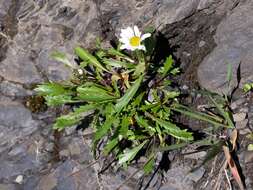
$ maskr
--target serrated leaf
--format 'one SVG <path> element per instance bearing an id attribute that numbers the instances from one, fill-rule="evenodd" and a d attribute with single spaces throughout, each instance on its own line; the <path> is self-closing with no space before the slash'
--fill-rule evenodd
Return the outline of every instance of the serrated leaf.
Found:
<path id="1" fill-rule="evenodd" d="M 65 54 L 61 52 L 56 51 L 52 53 L 51 56 L 54 60 L 61 62 L 68 66 L 72 68 L 76 68 L 75 65 L 70 62 L 67 58 Z"/>
<path id="2" fill-rule="evenodd" d="M 57 118 L 55 124 L 53 126 L 54 129 L 61 130 L 65 128 L 65 127 L 72 126 L 79 123 L 84 117 L 88 115 L 98 107 L 98 105 L 93 104 L 81 106 L 78 108 L 74 109 L 74 111 L 66 115 L 63 115 Z"/>
<path id="3" fill-rule="evenodd" d="M 108 142 L 103 150 L 104 154 L 107 156 L 113 149 L 118 143 L 118 137 L 116 137 L 114 138 Z"/>
<path id="4" fill-rule="evenodd" d="M 180 94 L 180 92 L 174 91 L 172 91 L 164 90 L 166 98 L 171 99 L 178 97 Z"/>
<path id="5" fill-rule="evenodd" d="M 123 136 L 124 137 L 126 137 L 128 132 L 128 128 L 131 123 L 130 119 L 132 118 L 129 117 L 124 115 L 121 122 L 121 126 L 119 130 L 119 134 Z"/>
<path id="6" fill-rule="evenodd" d="M 172 136 L 178 139 L 179 139 L 187 141 L 193 140 L 193 137 L 191 132 L 187 132 L 186 130 L 182 130 L 174 124 L 168 121 L 163 120 L 158 118 L 156 118 L 150 114 L 148 113 L 145 114 L 149 115 L 147 116 L 154 120 L 158 124 L 162 127 Z"/>
<path id="7" fill-rule="evenodd" d="M 121 112 L 121 111 L 124 107 L 128 105 L 128 104 L 134 96 L 139 88 L 143 79 L 143 76 L 140 76 L 135 82 L 126 92 L 124 95 L 124 96 L 119 99 L 118 100 L 116 105 L 115 106 L 115 110 L 117 113 Z"/>
<path id="8" fill-rule="evenodd" d="M 100 102 L 110 100 L 116 99 L 117 98 L 111 95 L 105 90 L 96 86 L 90 86 L 84 87 L 86 86 L 82 86 L 77 88 L 78 96 L 80 99 L 89 102 Z"/>
<path id="9" fill-rule="evenodd" d="M 95 143 L 101 139 L 101 138 L 105 136 L 108 131 L 112 126 L 113 123 L 115 119 L 115 117 L 110 116 L 112 117 L 107 117 L 105 121 L 102 126 L 99 127 L 95 133 L 93 141 L 95 142 L 93 143 Z"/>
<path id="10" fill-rule="evenodd" d="M 80 47 L 76 47 L 75 50 L 75 54 L 81 58 L 83 60 L 87 61 L 91 64 L 97 68 L 98 68 L 104 71 L 108 72 L 108 70 L 104 68 L 96 58 L 97 57 L 95 57 L 88 52 L 82 48 Z"/>
<path id="11" fill-rule="evenodd" d="M 173 66 L 173 61 L 174 63 L 172 56 L 170 55 L 171 56 L 167 57 L 165 62 L 164 65 L 162 73 L 162 77 L 165 77 L 172 68 Z"/>
<path id="12" fill-rule="evenodd" d="M 148 124 L 148 120 L 144 119 L 143 117 L 139 116 L 136 114 L 135 117 L 136 121 L 138 124 L 140 126 L 145 128 L 152 134 L 156 132 L 155 128 L 154 128 Z"/>
<path id="13" fill-rule="evenodd" d="M 64 88 L 63 85 L 56 83 L 43 83 L 45 84 L 41 84 L 37 86 L 34 90 L 40 95 L 48 95 L 53 96 L 60 95 L 70 92 Z"/>
<path id="14" fill-rule="evenodd" d="M 119 161 L 118 161 L 120 165 L 125 163 L 129 162 L 134 159 L 137 154 L 143 147 L 147 142 L 148 141 L 145 141 L 136 147 L 131 149 L 127 149 L 124 154 L 119 155 Z"/>

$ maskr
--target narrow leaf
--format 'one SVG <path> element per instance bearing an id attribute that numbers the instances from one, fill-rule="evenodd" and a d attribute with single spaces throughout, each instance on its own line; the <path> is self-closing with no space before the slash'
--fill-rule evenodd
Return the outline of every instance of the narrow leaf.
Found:
<path id="1" fill-rule="evenodd" d="M 75 54 L 81 58 L 83 60 L 87 61 L 94 66 L 104 71 L 108 71 L 107 72 L 109 71 L 105 69 L 96 58 L 97 57 L 95 57 L 88 52 L 82 48 L 80 47 L 76 47 L 75 50 Z"/>
<path id="2" fill-rule="evenodd" d="M 46 95 L 48 96 L 45 96 L 46 104 L 49 106 L 53 106 L 62 105 L 68 103 L 74 103 L 81 102 L 77 100 L 73 100 L 72 96 L 64 94 L 61 95 L 51 96 Z"/>
<path id="3" fill-rule="evenodd" d="M 61 52 L 56 51 L 52 53 L 51 56 L 54 60 L 61 62 L 68 66 L 72 68 L 75 68 L 75 65 L 70 62 L 67 58 L 65 54 Z"/>
<path id="4" fill-rule="evenodd" d="M 224 110 L 221 105 L 216 102 L 210 95 L 209 98 L 218 110 L 220 113 L 224 118 L 227 122 L 228 124 L 228 128 L 235 128 L 234 124 L 230 117 L 229 113 Z"/>
<path id="5" fill-rule="evenodd" d="M 150 114 L 148 113 L 146 113 L 147 116 L 151 118 L 151 119 L 155 121 L 162 127 L 167 130 L 168 133 L 172 136 L 176 138 L 181 139 L 186 141 L 193 140 L 193 137 L 191 132 L 187 132 L 186 130 L 182 130 L 174 124 L 168 121 L 163 120 L 158 118 L 156 118 Z"/>
<path id="6" fill-rule="evenodd" d="M 147 142 L 148 141 L 145 141 L 136 147 L 135 148 L 126 150 L 126 152 L 120 155 L 119 156 L 119 163 L 120 165 L 125 163 L 128 162 L 129 162 L 134 159 L 137 154 L 143 147 Z"/>
<path id="7" fill-rule="evenodd" d="M 138 90 L 143 79 L 143 76 L 140 76 L 135 82 L 126 92 L 124 95 L 124 96 L 119 99 L 118 100 L 116 106 L 115 104 L 115 109 L 117 113 L 121 112 L 121 111 L 124 107 L 128 105 L 128 104 L 134 96 L 137 91 Z"/>
<path id="8" fill-rule="evenodd" d="M 61 130 L 65 128 L 65 127 L 72 126 L 79 123 L 84 117 L 91 114 L 98 106 L 99 105 L 91 104 L 89 105 L 85 105 L 75 109 L 74 111 L 66 115 L 63 115 L 57 118 L 55 124 L 53 126 L 54 129 Z"/>
<path id="9" fill-rule="evenodd" d="M 57 95 L 61 95 L 66 93 L 69 92 L 69 91 L 64 88 L 61 84 L 56 83 L 52 83 L 48 82 L 50 83 L 45 83 L 37 86 L 34 90 L 37 92 L 39 93 L 37 94 L 44 95 L 48 95 L 52 96 Z"/>
<path id="10" fill-rule="evenodd" d="M 96 86 L 92 86 L 82 87 L 82 86 L 77 88 L 78 96 L 80 99 L 85 101 L 92 102 L 98 102 L 110 100 L 116 99 L 117 98 L 111 95 L 105 90 Z"/>
<path id="11" fill-rule="evenodd" d="M 162 77 L 165 77 L 172 68 L 173 64 L 173 59 L 171 55 L 165 59 L 167 60 L 165 61 L 163 70 Z"/>
<path id="12" fill-rule="evenodd" d="M 108 117 L 102 126 L 99 127 L 95 133 L 95 135 L 93 141 L 96 142 L 100 140 L 101 138 L 105 136 L 108 131 L 112 126 L 113 123 L 115 119 L 114 117 Z"/>
<path id="13" fill-rule="evenodd" d="M 144 171 L 146 175 L 151 173 L 153 170 L 155 165 L 155 161 L 154 156 L 153 154 L 145 164 L 143 168 Z"/>

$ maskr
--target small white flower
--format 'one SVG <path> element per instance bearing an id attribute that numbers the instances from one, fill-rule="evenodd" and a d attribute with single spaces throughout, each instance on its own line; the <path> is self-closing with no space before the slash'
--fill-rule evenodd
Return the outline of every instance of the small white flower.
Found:
<path id="1" fill-rule="evenodd" d="M 144 45 L 141 45 L 141 42 L 147 38 L 151 36 L 150 32 L 142 35 L 137 26 L 132 27 L 134 28 L 128 27 L 125 29 L 121 29 L 120 39 L 119 40 L 122 44 L 120 48 L 121 49 L 126 49 L 131 50 L 133 51 L 137 49 L 146 51 L 146 49 Z"/>

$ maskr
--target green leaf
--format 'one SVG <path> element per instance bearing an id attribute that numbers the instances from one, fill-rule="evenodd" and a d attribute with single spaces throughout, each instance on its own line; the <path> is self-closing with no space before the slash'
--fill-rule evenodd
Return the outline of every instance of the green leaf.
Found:
<path id="1" fill-rule="evenodd" d="M 72 98 L 73 97 L 65 94 L 61 94 L 63 95 L 50 96 L 46 95 L 48 96 L 45 96 L 46 104 L 49 106 L 53 106 L 62 105 L 68 103 L 74 103 L 81 102 L 77 100 L 73 100 Z"/>
<path id="2" fill-rule="evenodd" d="M 170 108 L 174 111 L 181 113 L 192 118 L 204 121 L 214 125 L 215 126 L 228 127 L 228 126 L 223 124 L 221 119 L 217 116 L 218 117 L 211 116 L 207 114 L 201 112 L 197 112 L 188 108 L 188 107 L 180 105 L 178 105 L 175 107 Z"/>
<path id="3" fill-rule="evenodd" d="M 52 53 L 51 56 L 54 60 L 61 62 L 68 66 L 72 68 L 76 68 L 75 65 L 70 62 L 67 58 L 65 54 L 61 52 L 56 51 Z"/>
<path id="4" fill-rule="evenodd" d="M 105 59 L 105 58 L 102 60 L 104 64 L 109 65 L 114 67 L 119 68 L 123 67 L 127 69 L 132 69 L 136 67 L 137 66 L 133 64 L 128 62 L 115 60 L 113 59 Z"/>
<path id="5" fill-rule="evenodd" d="M 252 90 L 253 88 L 253 83 L 246 83 L 248 84 L 244 84 L 243 89 L 244 93 L 246 93 Z"/>
<path id="6" fill-rule="evenodd" d="M 109 72 L 109 71 L 104 68 L 96 58 L 97 57 L 95 57 L 88 52 L 82 48 L 80 47 L 76 47 L 75 50 L 75 54 L 81 58 L 83 60 L 87 61 L 91 64 L 97 68 L 98 68 L 104 71 Z"/>
<path id="7" fill-rule="evenodd" d="M 63 86 L 63 85 L 56 83 L 43 83 L 45 84 L 41 84 L 37 86 L 34 90 L 37 92 L 39 93 L 37 94 L 44 95 L 48 95 L 52 96 L 65 94 L 70 92 L 70 91 L 65 89 Z"/>
<path id="8" fill-rule="evenodd" d="M 253 144 L 249 144 L 247 147 L 248 152 L 249 151 L 253 151 Z"/>
<path id="9" fill-rule="evenodd" d="M 121 112 L 121 111 L 124 107 L 128 105 L 128 104 L 134 96 L 139 88 L 143 79 L 143 75 L 139 77 L 132 86 L 128 89 L 124 95 L 124 96 L 119 99 L 118 100 L 116 106 L 115 104 L 115 109 L 117 113 Z"/>
<path id="10" fill-rule="evenodd" d="M 105 90 L 102 88 L 95 86 L 90 86 L 84 87 L 86 86 L 81 86 L 77 88 L 78 96 L 80 99 L 89 102 L 100 102 L 110 100 L 116 99 L 117 98 L 111 95 Z"/>
<path id="11" fill-rule="evenodd" d="M 209 98 L 218 110 L 220 113 L 224 118 L 227 122 L 228 124 L 228 128 L 235 128 L 235 127 L 230 115 L 229 116 L 229 112 L 226 112 L 221 105 L 216 102 L 210 95 Z"/>
<path id="12" fill-rule="evenodd" d="M 153 171 L 155 164 L 155 159 L 153 154 L 145 164 L 143 168 L 144 172 L 146 175 L 151 173 Z"/>
<path id="13" fill-rule="evenodd" d="M 180 92 L 174 91 L 163 90 L 167 99 L 172 99 L 178 97 L 180 94 Z"/>
<path id="14" fill-rule="evenodd" d="M 152 134 L 156 132 L 155 128 L 151 126 L 148 124 L 148 120 L 144 119 L 143 117 L 139 116 L 136 114 L 135 117 L 136 121 L 138 124 L 140 126 L 145 128 Z"/>
<path id="15" fill-rule="evenodd" d="M 168 132 L 171 136 L 175 137 L 175 138 L 187 141 L 193 140 L 193 137 L 191 132 L 187 132 L 186 130 L 182 130 L 174 124 L 168 121 L 163 120 L 158 118 L 156 118 L 150 114 L 148 113 L 146 113 L 148 117 L 149 117 L 155 121 Z"/>
<path id="16" fill-rule="evenodd" d="M 124 154 L 119 155 L 119 163 L 120 165 L 123 164 L 127 162 L 129 162 L 134 159 L 137 154 L 143 147 L 147 142 L 148 141 L 145 141 L 136 147 L 132 149 L 127 149 Z"/>
<path id="17" fill-rule="evenodd" d="M 74 111 L 66 115 L 63 115 L 57 118 L 55 124 L 53 126 L 54 129 L 61 130 L 65 128 L 65 127 L 72 126 L 79 123 L 84 117 L 90 114 L 90 112 L 95 110 L 96 108 L 97 110 L 98 105 L 93 104 L 89 104 L 89 105 L 80 106 L 79 108 L 74 109 Z"/>
<path id="18" fill-rule="evenodd" d="M 172 56 L 170 54 L 170 56 L 166 58 L 166 60 L 164 64 L 163 70 L 162 77 L 165 77 L 172 68 L 173 66 L 174 61 L 173 60 Z"/>
<path id="19" fill-rule="evenodd" d="M 132 63 L 134 63 L 134 60 L 129 57 L 128 56 L 113 48 L 111 48 L 108 50 L 108 54 L 114 56 L 119 57 L 117 58 L 121 58 L 128 61 Z"/>
<path id="20" fill-rule="evenodd" d="M 114 122 L 115 118 L 111 116 L 112 117 L 107 117 L 106 120 L 103 125 L 99 127 L 95 133 L 94 139 L 93 140 L 95 144 L 102 138 L 105 136 L 108 131 L 112 126 L 113 122 Z"/>
<path id="21" fill-rule="evenodd" d="M 131 123 L 130 118 L 131 120 L 131 118 L 125 115 L 123 116 L 121 117 L 123 117 L 121 122 L 121 126 L 119 130 L 119 134 L 123 136 L 124 137 L 126 137 L 128 132 L 128 128 Z"/>
<path id="22" fill-rule="evenodd" d="M 116 137 L 114 138 L 108 142 L 103 150 L 104 154 L 107 156 L 113 149 L 118 143 L 118 137 Z"/>

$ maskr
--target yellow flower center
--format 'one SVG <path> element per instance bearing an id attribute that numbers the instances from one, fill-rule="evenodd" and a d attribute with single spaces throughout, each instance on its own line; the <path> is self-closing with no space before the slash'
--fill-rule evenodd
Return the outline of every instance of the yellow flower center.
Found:
<path id="1" fill-rule="evenodd" d="M 141 41 L 141 38 L 137 36 L 133 36 L 135 37 L 130 38 L 130 45 L 135 46 L 139 46 Z"/>

